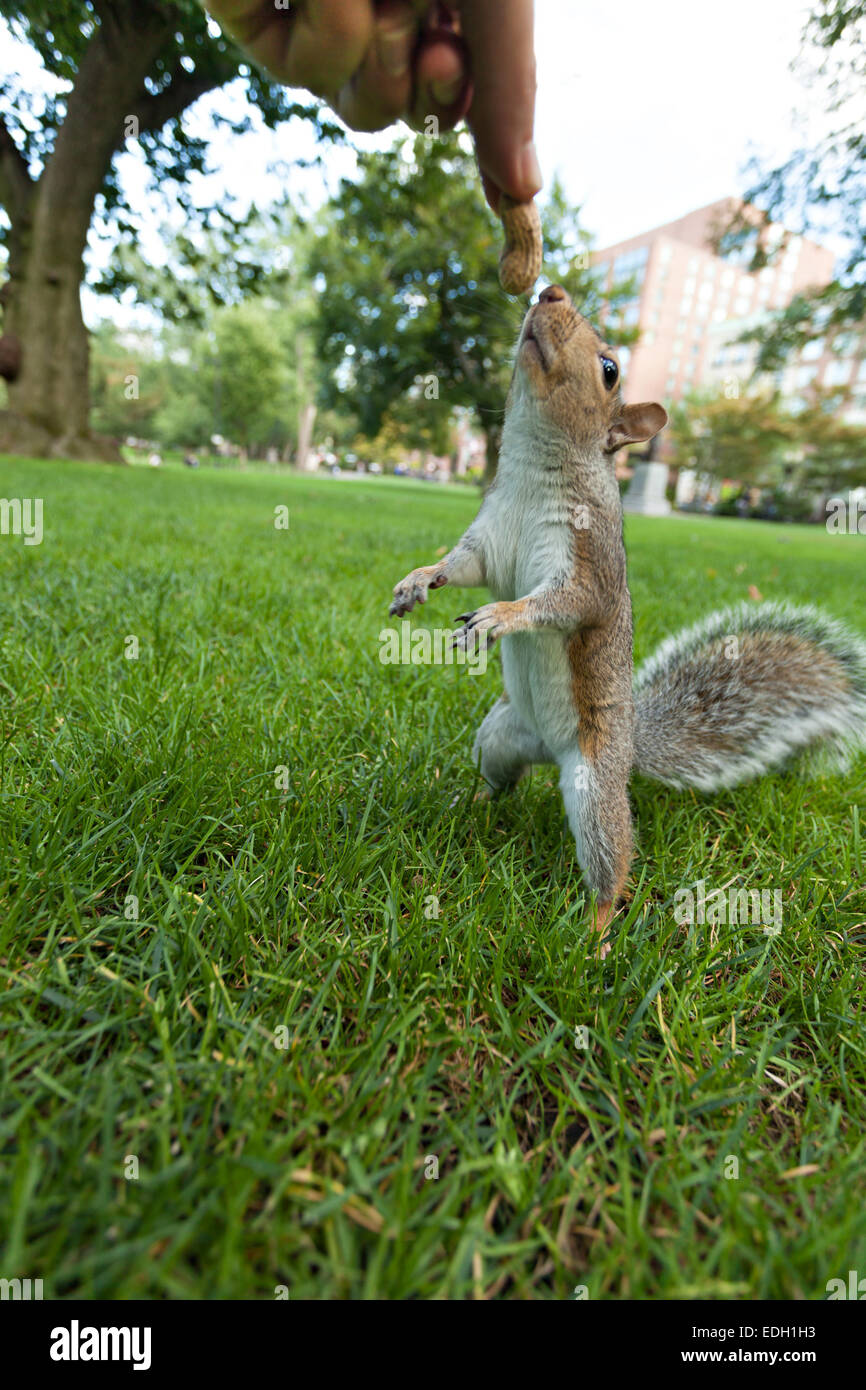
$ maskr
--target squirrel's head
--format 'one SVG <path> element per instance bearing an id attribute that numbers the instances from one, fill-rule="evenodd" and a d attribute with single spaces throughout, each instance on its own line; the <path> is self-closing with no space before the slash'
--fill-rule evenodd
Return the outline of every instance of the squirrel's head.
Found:
<path id="1" fill-rule="evenodd" d="M 522 408 L 539 414 L 539 424 L 559 432 L 583 449 L 600 449 L 611 453 L 629 443 L 647 442 L 667 424 L 667 412 L 657 403 L 624 404 L 620 387 L 620 368 L 616 350 L 606 344 L 593 326 L 578 313 L 565 289 L 553 284 L 544 289 L 525 317 L 517 347 L 515 369 L 508 409 Z"/>

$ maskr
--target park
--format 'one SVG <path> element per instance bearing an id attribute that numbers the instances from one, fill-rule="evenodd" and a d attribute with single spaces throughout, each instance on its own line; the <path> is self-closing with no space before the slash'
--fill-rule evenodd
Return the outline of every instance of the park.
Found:
<path id="1" fill-rule="evenodd" d="M 472 755 L 473 733 L 503 689 L 501 646 L 456 651 L 446 633 L 489 596 L 454 583 L 408 616 L 388 617 L 397 581 L 451 552 L 495 483 L 518 332 L 530 305 L 559 285 L 604 340 L 599 392 L 621 368 L 626 401 L 662 400 L 670 425 L 638 448 L 609 450 L 612 494 L 623 497 L 635 667 L 680 630 L 734 604 L 808 606 L 866 639 L 866 391 L 862 243 L 850 231 L 859 193 L 844 179 L 817 231 L 775 166 L 731 189 L 688 183 L 625 220 L 608 150 L 588 151 L 587 210 L 563 133 L 540 203 L 545 265 L 531 296 L 506 295 L 496 278 L 503 231 L 485 197 L 468 134 L 419 126 L 354 135 L 322 101 L 273 79 L 193 0 L 69 0 L 48 17 L 5 4 L 0 191 L 3 220 L 0 460 L 0 1278 L 52 1300 L 570 1301 L 669 1304 L 858 1299 L 866 1264 L 866 1036 L 863 1023 L 866 761 L 861 744 L 834 765 L 813 748 L 756 779 L 710 792 L 631 777 L 634 850 L 605 958 L 596 951 L 593 892 L 579 865 L 553 767 L 537 763 L 512 790 L 491 797 Z M 827 29 L 832 0 L 816 0 L 805 34 L 848 71 L 863 54 L 863 14 Z M 540 130 L 575 81 L 540 0 Z M 597 513 L 580 504 L 570 514 L 578 548 L 593 537 Z M 129 64 L 110 78 L 106 45 L 121 35 Z M 98 93 L 106 130 L 86 125 Z M 840 149 L 822 122 L 822 158 Z M 814 149 L 787 151 L 808 172 Z M 767 1321 L 745 1308 L 728 1325 Z M 595 189 L 618 211 L 604 223 Z"/>
<path id="2" fill-rule="evenodd" d="M 579 1283 L 595 1298 L 628 1297 L 811 1298 L 846 1271 L 863 1226 L 856 1191 L 864 1159 L 864 1057 L 858 1043 L 863 908 L 862 762 L 840 780 L 787 773 L 712 798 L 634 783 L 640 859 L 612 970 L 599 964 L 580 925 L 584 903 L 551 772 L 541 768 L 507 800 L 479 803 L 470 732 L 496 693 L 498 658 L 482 677 L 456 666 L 381 665 L 378 638 L 395 574 L 452 540 L 474 512 L 473 497 L 405 480 L 340 481 L 247 474 L 18 461 L 3 465 L 7 488 L 45 497 L 44 543 L 0 551 L 4 596 L 4 1101 L 23 1157 L 10 1171 L 22 1215 L 13 1261 L 84 1297 L 267 1298 L 286 1283 L 293 1298 L 568 1297 Z M 862 537 L 742 520 L 630 518 L 626 521 L 639 658 L 693 615 L 748 591 L 822 604 L 854 626 L 862 621 Z M 782 932 L 769 935 L 760 922 L 677 924 L 676 891 L 702 878 L 715 886 L 782 893 Z M 275 505 L 290 506 L 290 530 L 273 527 Z M 138 1181 L 123 1176 L 127 1155 L 140 1156 Z M 726 1156 L 740 1156 L 739 1178 L 724 1178 Z M 127 635 L 139 636 L 138 660 L 124 658 Z"/>

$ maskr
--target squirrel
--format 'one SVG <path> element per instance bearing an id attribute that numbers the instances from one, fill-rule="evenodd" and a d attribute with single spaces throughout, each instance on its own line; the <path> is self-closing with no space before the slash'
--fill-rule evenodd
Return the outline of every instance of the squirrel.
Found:
<path id="1" fill-rule="evenodd" d="M 623 534 L 623 514 L 613 455 L 624 445 L 648 441 L 666 426 L 667 413 L 659 403 L 623 403 L 617 352 L 578 311 L 562 286 L 549 285 L 526 314 L 518 340 L 496 477 L 467 533 L 439 563 L 414 570 L 395 587 L 390 613 L 403 616 L 440 586 L 488 587 L 496 600 L 459 617 L 453 644 L 464 649 L 501 640 L 504 691 L 478 728 L 472 755 L 491 794 L 511 788 L 533 763 L 557 763 L 563 800 L 585 882 L 591 891 L 599 954 L 610 951 L 608 929 L 622 895 L 634 848 L 628 786 L 632 769 L 676 788 L 724 789 L 773 769 L 806 746 L 821 743 L 842 761 L 866 742 L 866 643 L 811 608 L 749 603 L 717 613 L 664 642 L 633 678 L 632 617 Z"/>

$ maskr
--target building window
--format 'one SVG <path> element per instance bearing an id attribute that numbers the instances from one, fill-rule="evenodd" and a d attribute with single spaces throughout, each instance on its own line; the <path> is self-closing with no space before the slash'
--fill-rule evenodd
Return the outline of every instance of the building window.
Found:
<path id="1" fill-rule="evenodd" d="M 803 346 L 800 356 L 802 361 L 816 361 L 823 355 L 825 346 L 823 339 L 814 339 Z"/>
<path id="2" fill-rule="evenodd" d="M 622 253 L 613 260 L 613 272 L 615 280 L 635 278 L 641 280 L 644 275 L 649 254 L 649 246 L 646 244 Z"/>
<path id="3" fill-rule="evenodd" d="M 849 359 L 833 360 L 827 366 L 824 372 L 823 379 L 824 384 L 828 386 L 840 386 L 849 383 L 853 364 Z"/>
<path id="4" fill-rule="evenodd" d="M 832 352 L 838 356 L 853 356 L 857 353 L 858 342 L 856 334 L 847 332 L 836 335 L 832 343 Z"/>

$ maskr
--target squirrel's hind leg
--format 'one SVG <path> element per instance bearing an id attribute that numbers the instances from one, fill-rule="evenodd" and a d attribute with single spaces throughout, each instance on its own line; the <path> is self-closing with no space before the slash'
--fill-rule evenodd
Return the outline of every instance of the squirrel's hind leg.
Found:
<path id="1" fill-rule="evenodd" d="M 478 729 L 473 747 L 473 761 L 477 764 L 480 758 L 481 774 L 491 791 L 498 792 L 514 786 L 532 763 L 553 763 L 554 758 L 542 741 L 525 726 L 504 694 L 491 709 Z"/>
<path id="2" fill-rule="evenodd" d="M 604 933 L 623 891 L 632 855 L 632 821 L 627 789 L 630 764 L 629 739 L 615 734 L 603 748 L 586 757 L 578 745 L 560 758 L 560 786 L 570 827 L 575 839 L 577 855 L 587 885 L 596 895 L 593 926 L 600 933 Z M 602 937 L 600 953 L 604 958 L 610 947 Z"/>

